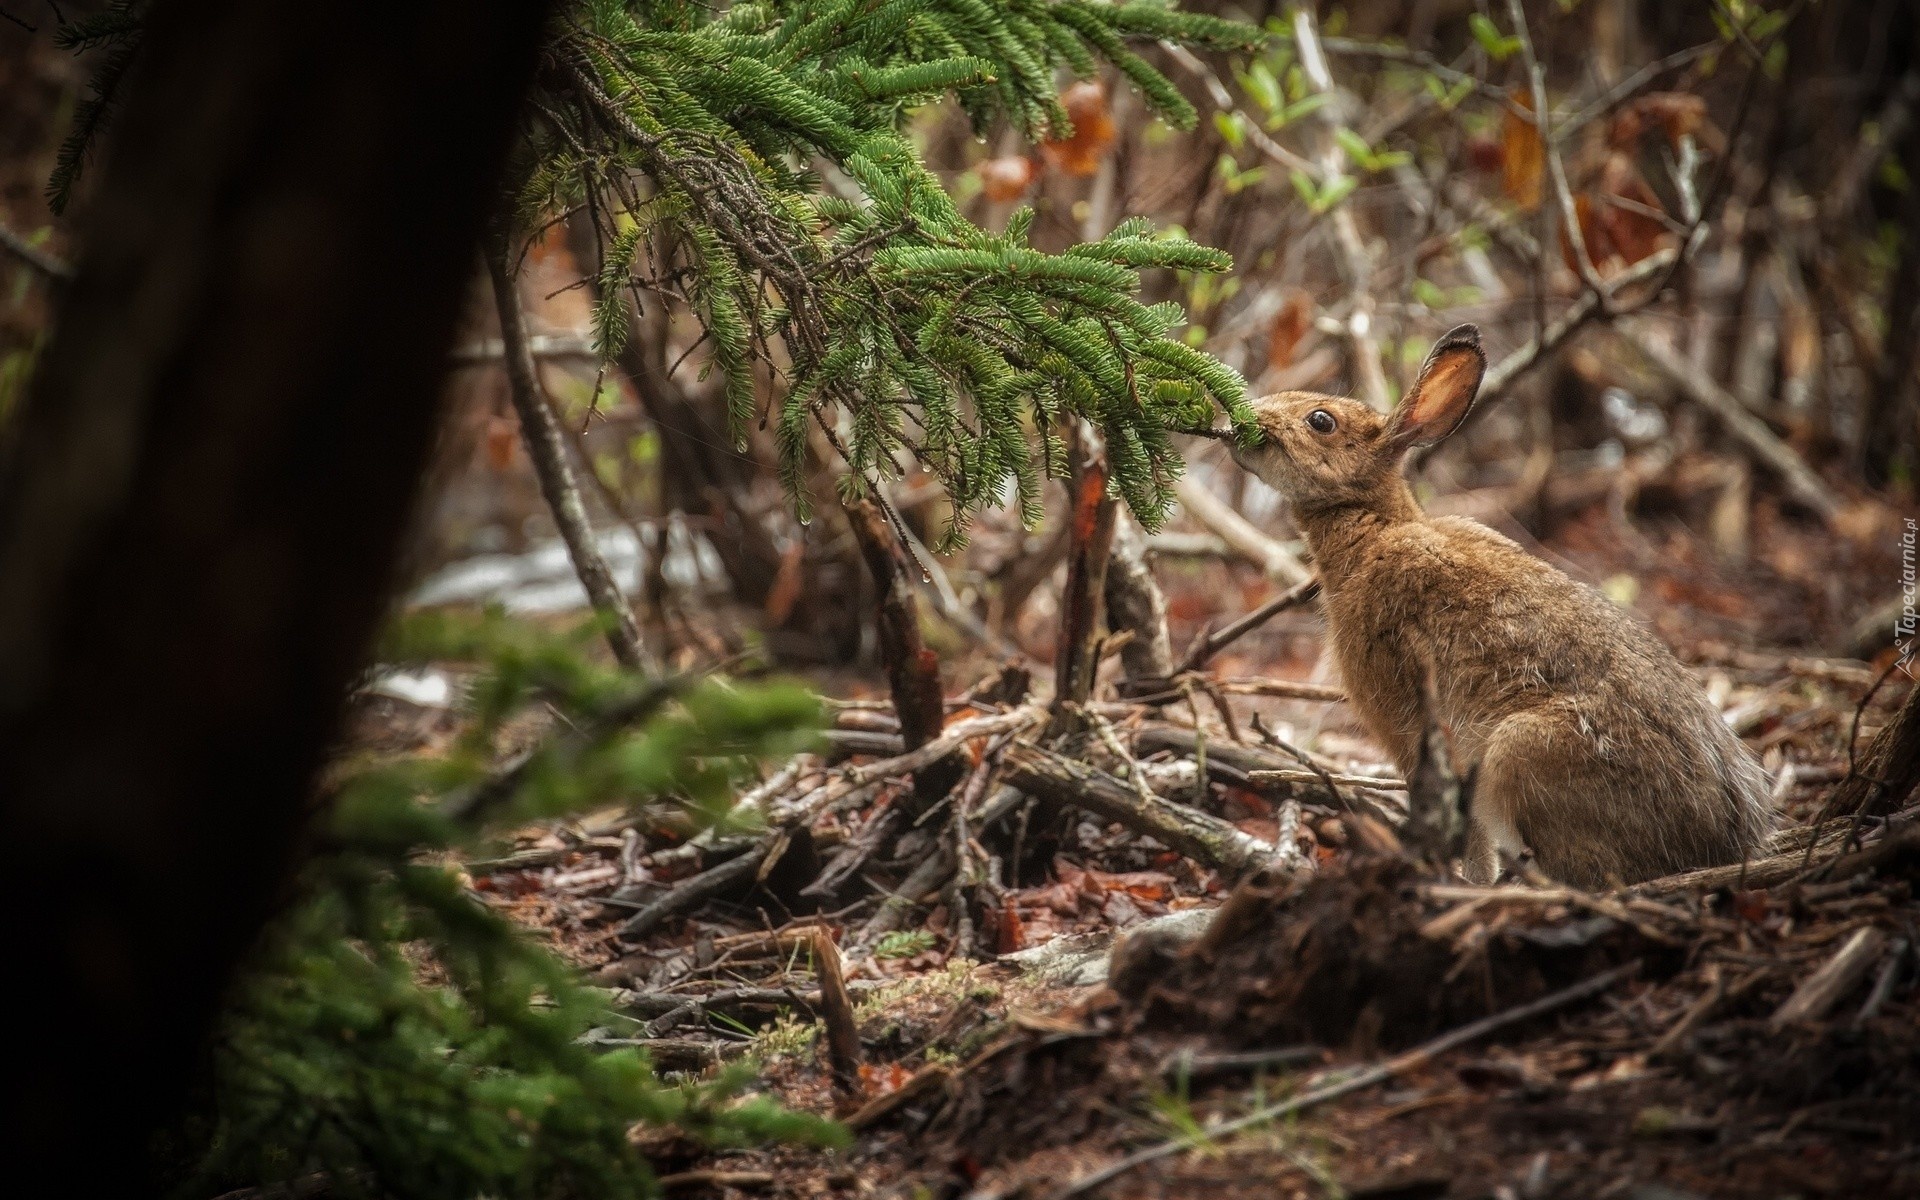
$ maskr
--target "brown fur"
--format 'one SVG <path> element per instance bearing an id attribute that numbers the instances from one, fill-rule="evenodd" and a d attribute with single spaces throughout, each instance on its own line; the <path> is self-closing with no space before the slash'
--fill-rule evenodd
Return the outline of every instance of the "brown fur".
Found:
<path id="1" fill-rule="evenodd" d="M 1423 678 L 1431 678 L 1438 711 L 1463 762 L 1479 764 L 1466 866 L 1470 877 L 1492 880 L 1501 852 L 1530 848 L 1544 872 L 1568 882 L 1593 887 L 1736 861 L 1753 852 L 1771 824 L 1766 773 L 1667 649 L 1613 603 L 1474 521 L 1422 513 L 1400 471 L 1406 449 L 1442 439 L 1463 421 L 1485 368 L 1476 330 L 1463 326 L 1440 340 L 1413 390 L 1389 419 L 1352 400 L 1302 393 L 1277 394 L 1255 402 L 1263 445 L 1234 452 L 1242 465 L 1287 496 L 1323 582 L 1331 639 L 1353 707 L 1405 772 L 1413 769 L 1421 736 Z M 1334 417 L 1336 428 L 1321 433 L 1307 420 L 1318 409 Z"/>

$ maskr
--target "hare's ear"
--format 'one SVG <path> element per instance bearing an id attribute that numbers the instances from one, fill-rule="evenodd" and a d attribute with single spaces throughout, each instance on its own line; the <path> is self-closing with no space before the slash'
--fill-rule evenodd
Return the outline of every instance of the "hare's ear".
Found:
<path id="1" fill-rule="evenodd" d="M 1476 325 L 1467 324 L 1455 327 L 1438 340 L 1422 367 L 1418 379 L 1392 415 L 1386 430 L 1385 447 L 1395 454 L 1410 447 L 1438 442 L 1456 430 L 1466 417 L 1475 399 L 1486 365 Z"/>

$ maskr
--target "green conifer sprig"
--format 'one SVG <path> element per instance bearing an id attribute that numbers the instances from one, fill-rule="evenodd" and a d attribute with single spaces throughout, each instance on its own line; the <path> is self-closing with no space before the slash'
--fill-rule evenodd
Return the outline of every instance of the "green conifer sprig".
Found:
<path id="1" fill-rule="evenodd" d="M 1087 77 L 1108 62 L 1172 125 L 1191 127 L 1195 113 L 1170 82 L 1127 45 L 1130 40 L 1169 39 L 1210 46 L 1249 47 L 1260 38 L 1250 27 L 1152 4 L 1057 0 L 769 0 L 712 13 L 695 5 L 594 0 L 578 7 L 558 40 L 525 143 L 521 204 L 530 225 L 572 205 L 587 205 L 604 229 L 596 335 L 603 348 L 619 346 L 639 290 L 609 287 L 622 275 L 681 271 L 725 381 L 732 435 L 740 441 L 757 418 L 773 428 L 781 478 L 804 521 L 814 432 L 847 462 L 846 493 L 859 496 L 915 459 L 948 488 L 953 516 L 945 543 L 958 544 L 981 507 L 1011 502 L 1029 522 L 1039 518 L 1041 473 L 1063 460 L 1056 426 L 1068 416 L 1099 424 L 1112 448 L 1114 488 L 1151 528 L 1168 514 L 1181 464 L 1166 431 L 1209 423 L 1216 408 L 1245 424 L 1244 384 L 1233 371 L 1167 336 L 1185 319 L 1178 306 L 1139 303 L 1140 270 L 1225 271 L 1226 255 L 1130 221 L 1102 240 L 1055 255 L 1033 249 L 1024 212 L 996 235 L 967 222 L 898 129 L 909 104 L 952 91 L 981 130 L 1003 116 L 1034 140 L 1071 132 L 1055 88 L 1061 71 Z M 831 194 L 811 172 L 823 160 L 854 183 L 858 195 Z M 775 394 L 755 396 L 752 361 L 770 365 Z M 633 251 L 664 244 L 669 256 L 640 264 Z"/>

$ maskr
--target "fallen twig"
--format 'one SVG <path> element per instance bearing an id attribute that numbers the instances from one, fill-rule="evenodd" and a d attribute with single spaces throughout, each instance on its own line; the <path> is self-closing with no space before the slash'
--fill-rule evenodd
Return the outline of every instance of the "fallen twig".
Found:
<path id="1" fill-rule="evenodd" d="M 1217 1137 L 1284 1117 L 1378 1084 L 1424 1065 L 1441 1054 L 1489 1035 L 1505 1027 L 1552 1012 L 1598 994 L 1635 973 L 1641 965 L 1638 959 L 1536 1000 L 1471 1023 L 1349 1077 L 1260 1108 L 1234 1119 L 1205 1128 L 1208 1137 Z M 1174 1154 L 1191 1144 L 1185 1140 L 1168 1140 L 1127 1156 L 1072 1183 L 1053 1194 L 1051 1200 L 1063 1200 L 1088 1193 L 1137 1166 Z"/>
<path id="2" fill-rule="evenodd" d="M 1860 929 L 1816 971 L 1804 980 L 1770 1018 L 1768 1027 L 1776 1033 L 1795 1023 L 1818 1021 L 1861 982 L 1879 959 L 1887 940 L 1886 935 L 1877 928 L 1867 926 Z"/>
<path id="3" fill-rule="evenodd" d="M 681 1172 L 660 1177 L 657 1181 L 659 1187 L 665 1191 L 691 1187 L 756 1188 L 771 1186 L 775 1179 L 773 1174 L 761 1171 L 735 1171 L 712 1169 L 703 1169 Z"/>
<path id="4" fill-rule="evenodd" d="M 1208 867 L 1236 875 L 1250 874 L 1271 860 L 1274 847 L 1219 818 L 1151 795 L 1150 803 L 1121 780 L 1090 765 L 1033 745 L 1017 744 L 1009 748 L 1005 761 L 1007 782 L 1032 795 L 1065 806 L 1078 807 L 1150 837 Z"/>
<path id="5" fill-rule="evenodd" d="M 829 1061 L 835 1090 L 845 1102 L 857 1098 L 861 1090 L 860 1073 L 862 1050 L 856 1019 L 844 976 L 840 953 L 831 933 L 823 926 L 813 926 L 810 945 L 820 989 L 819 1011 L 825 1030 Z"/>
<path id="6" fill-rule="evenodd" d="M 666 892 L 647 904 L 620 926 L 618 936 L 624 940 L 637 940 L 667 917 L 686 910 L 714 895 L 752 878 L 768 855 L 774 843 L 769 839 L 748 851 L 675 884 Z"/>
<path id="7" fill-rule="evenodd" d="M 1196 671 L 1223 649 L 1283 611 L 1311 602 L 1321 591 L 1319 580 L 1308 578 L 1297 583 L 1284 593 L 1217 631 L 1208 631 L 1190 648 L 1181 665 L 1180 672 Z"/>

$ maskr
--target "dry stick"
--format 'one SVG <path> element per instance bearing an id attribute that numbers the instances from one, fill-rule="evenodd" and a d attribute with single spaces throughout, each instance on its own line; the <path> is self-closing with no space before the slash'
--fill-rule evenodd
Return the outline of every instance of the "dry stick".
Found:
<path id="1" fill-rule="evenodd" d="M 862 1050 L 854 1009 L 846 986 L 840 954 L 830 932 L 822 925 L 812 929 L 811 947 L 820 988 L 819 1010 L 826 1030 L 828 1055 L 835 1091 L 846 1101 L 856 1099 L 861 1092 L 860 1073 Z"/>
<path id="2" fill-rule="evenodd" d="M 1008 783 L 1037 798 L 1064 806 L 1078 807 L 1147 836 L 1202 864 L 1232 875 L 1250 874 L 1271 860 L 1274 847 L 1219 818 L 1154 796 L 1150 802 L 1117 778 L 1088 764 L 1036 747 L 1017 743 L 1008 750 L 1004 762 Z"/>
<path id="3" fill-rule="evenodd" d="M 942 759 L 973 738 L 1023 729 L 1041 718 L 1040 709 L 1025 707 L 1011 711 L 954 723 L 937 739 L 903 755 L 847 771 L 838 779 L 779 806 L 772 806 L 769 823 L 773 828 L 743 855 L 733 858 L 678 884 L 635 914 L 620 929 L 619 936 L 628 940 L 637 938 L 664 919 L 756 873 L 772 849 L 788 836 L 789 831 L 808 821 L 832 805 L 887 777 L 912 774 Z"/>
<path id="4" fill-rule="evenodd" d="M 1835 852 L 1845 843 L 1849 819 L 1825 823 L 1817 840 L 1798 844 L 1787 850 L 1746 862 L 1699 869 L 1658 878 L 1633 885 L 1633 891 L 1649 895 L 1663 895 L 1689 891 L 1709 891 L 1723 887 L 1738 887 L 1748 890 L 1768 888 L 1788 882 L 1805 870 L 1816 857 L 1816 850 Z"/>
<path id="5" fill-rule="evenodd" d="M 1487 1036 L 1510 1025 L 1552 1012 L 1603 992 L 1639 969 L 1640 961 L 1633 961 L 1531 1002 L 1470 1023 L 1350 1077 L 1261 1108 L 1203 1131 L 1212 1139 L 1258 1124 L 1272 1121 L 1373 1086 L 1420 1067 L 1445 1052 Z M 1087 1193 L 1139 1165 L 1175 1154 L 1190 1144 L 1184 1140 L 1169 1140 L 1128 1156 L 1054 1193 L 1050 1200 L 1062 1200 Z"/>
<path id="6" fill-rule="evenodd" d="M 1347 275 L 1352 294 L 1352 309 L 1347 322 L 1360 398 L 1377 412 L 1385 412 L 1392 407 L 1391 390 L 1385 375 L 1379 343 L 1374 331 L 1374 301 L 1371 293 L 1373 265 L 1350 208 L 1344 201 L 1334 206 L 1331 214 L 1335 247 Z M 1312 5 L 1300 5 L 1293 12 L 1293 31 L 1297 55 L 1312 88 L 1332 98 L 1320 114 L 1327 128 L 1327 144 L 1321 156 L 1323 175 L 1328 182 L 1345 174 L 1346 153 L 1336 135 L 1343 127 L 1348 108 L 1345 95 L 1335 84 L 1321 49 Z"/>
<path id="7" fill-rule="evenodd" d="M 772 1173 L 758 1171 L 738 1171 L 711 1169 L 701 1169 L 661 1176 L 657 1181 L 660 1188 L 667 1190 L 689 1187 L 716 1187 L 761 1188 L 771 1185 L 776 1178 Z"/>
<path id="8" fill-rule="evenodd" d="M 1671 1057 L 1702 1024 L 1723 1006 L 1741 998 L 1769 977 L 1770 970 L 1763 968 L 1747 975 L 1730 986 L 1717 971 L 1709 988 L 1654 1045 L 1648 1052 L 1648 1058 L 1661 1059 Z"/>
<path id="9" fill-rule="evenodd" d="M 73 269 L 69 264 L 55 256 L 33 245 L 7 225 L 0 223 L 0 247 L 23 263 L 55 284 L 63 284 L 73 277 Z"/>
<path id="10" fill-rule="evenodd" d="M 1790 494 L 1832 526 L 1843 512 L 1844 504 L 1794 450 L 1768 427 L 1765 422 L 1693 363 L 1632 328 L 1616 326 L 1617 335 L 1680 388 L 1681 392 L 1712 415 L 1762 463 L 1783 478 Z"/>
<path id="11" fill-rule="evenodd" d="M 1387 791 L 1406 791 L 1409 785 L 1403 779 L 1306 770 L 1254 770 L 1247 773 L 1252 783 L 1314 783 L 1369 787 Z"/>
<path id="12" fill-rule="evenodd" d="M 753 878 L 774 845 L 770 839 L 738 856 L 721 863 L 675 885 L 671 889 L 642 908 L 620 926 L 616 936 L 624 940 L 636 940 L 668 917 L 686 910 L 714 895 Z"/>
<path id="13" fill-rule="evenodd" d="M 1343 689 L 1331 686 L 1286 680 L 1277 680 L 1248 677 L 1221 677 L 1214 681 L 1216 688 L 1223 693 L 1255 695 L 1329 703 L 1343 703 L 1347 698 Z"/>
<path id="14" fill-rule="evenodd" d="M 1223 649 L 1263 624 L 1279 613 L 1312 601 L 1320 593 L 1321 585 L 1317 579 L 1309 578 L 1292 587 L 1284 593 L 1218 631 L 1210 631 L 1190 649 L 1180 668 L 1181 672 L 1197 670 Z"/>
<path id="15" fill-rule="evenodd" d="M 1311 578 L 1311 573 L 1295 554 L 1260 530 L 1225 502 L 1190 477 L 1183 477 L 1175 483 L 1175 489 L 1186 511 L 1237 554 L 1257 567 L 1270 578 L 1290 586 L 1297 585 Z"/>
<path id="16" fill-rule="evenodd" d="M 843 501 L 843 509 L 875 588 L 875 620 L 880 650 L 905 749 L 916 749 L 938 734 L 944 719 L 944 699 L 937 656 L 925 646 L 921 633 L 918 598 L 908 581 L 909 562 L 905 551 L 879 507 L 869 500 Z"/>
<path id="17" fill-rule="evenodd" d="M 1876 928 L 1868 926 L 1860 929 L 1816 971 L 1802 982 L 1769 1020 L 1769 1028 L 1776 1033 L 1795 1023 L 1817 1021 L 1857 986 L 1878 960 L 1887 940 L 1886 934 Z"/>
<path id="18" fill-rule="evenodd" d="M 928 895 L 953 874 L 956 866 L 951 847 L 943 844 L 919 864 L 882 904 L 861 930 L 856 942 L 869 945 L 883 935 L 899 928 L 906 915 Z M 1006 786 L 997 790 L 973 823 L 978 834 L 985 834 L 1028 800 L 1026 794 L 1015 787 Z"/>
<path id="19" fill-rule="evenodd" d="M 1851 1023 L 1853 1029 L 1857 1031 L 1876 1016 L 1896 986 L 1911 945 L 1906 938 L 1900 938 L 1893 942 L 1867 998 Z"/>
<path id="20" fill-rule="evenodd" d="M 504 343 L 508 348 L 505 364 L 511 398 L 520 422 L 522 435 L 542 491 L 590 602 L 606 623 L 606 635 L 616 659 L 629 670 L 650 670 L 649 656 L 640 639 L 637 622 L 596 543 L 566 452 L 563 432 L 543 393 L 529 346 L 525 318 L 512 269 L 510 244 L 503 232 L 491 235 L 486 258 Z"/>

